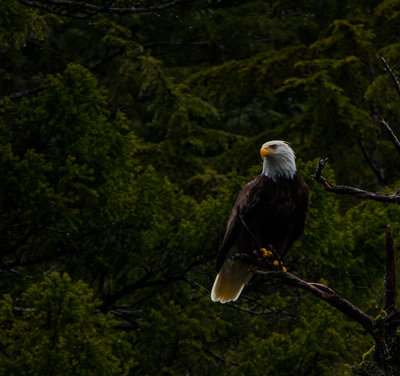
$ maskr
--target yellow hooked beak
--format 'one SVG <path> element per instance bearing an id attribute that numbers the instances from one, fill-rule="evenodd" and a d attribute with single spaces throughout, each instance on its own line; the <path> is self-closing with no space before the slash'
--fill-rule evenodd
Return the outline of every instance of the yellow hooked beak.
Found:
<path id="1" fill-rule="evenodd" d="M 274 153 L 274 150 L 268 146 L 263 145 L 261 148 L 260 153 L 262 160 L 265 157 L 270 155 L 270 154 Z"/>

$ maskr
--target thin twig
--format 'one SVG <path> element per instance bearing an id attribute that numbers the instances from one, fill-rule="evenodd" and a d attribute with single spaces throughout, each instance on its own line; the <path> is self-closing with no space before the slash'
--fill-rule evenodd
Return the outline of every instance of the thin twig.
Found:
<path id="1" fill-rule="evenodd" d="M 397 190 L 391 195 L 394 196 L 398 196 L 400 192 L 400 188 L 395 189 Z"/>
<path id="2" fill-rule="evenodd" d="M 396 75 L 393 70 L 390 67 L 386 61 L 384 57 L 380 56 L 380 59 L 384 65 L 386 70 L 390 75 L 391 76 L 394 83 L 396 89 L 399 95 L 400 95 L 400 84 L 398 79 Z"/>
<path id="3" fill-rule="evenodd" d="M 400 143 L 398 139 L 388 124 L 388 122 L 387 124 L 383 118 L 381 119 L 380 119 L 378 123 L 386 132 L 388 134 L 391 141 L 395 147 L 398 153 L 400 154 Z"/>

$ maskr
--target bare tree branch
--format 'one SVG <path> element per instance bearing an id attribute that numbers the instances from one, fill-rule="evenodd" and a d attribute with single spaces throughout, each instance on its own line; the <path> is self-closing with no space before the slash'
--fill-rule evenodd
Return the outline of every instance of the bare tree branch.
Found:
<path id="1" fill-rule="evenodd" d="M 188 1 L 189 0 L 173 0 L 147 7 L 127 7 L 121 8 L 115 7 L 105 4 L 102 6 L 96 5 L 89 2 L 64 0 L 18 0 L 23 5 L 43 10 L 43 11 L 63 16 L 75 18 L 84 18 L 91 17 L 99 13 L 105 13 L 121 15 L 129 15 L 143 13 L 148 13 L 156 11 L 160 11 Z"/>
<path id="2" fill-rule="evenodd" d="M 383 118 L 381 119 L 380 119 L 378 123 L 386 132 L 389 136 L 391 141 L 395 147 L 398 153 L 400 154 L 400 143 L 396 136 L 392 130 Z"/>
<path id="3" fill-rule="evenodd" d="M 400 85 L 399 81 L 397 77 L 393 71 L 393 69 L 389 66 L 384 57 L 380 56 L 380 59 L 384 65 L 386 70 L 391 76 L 394 83 L 396 89 L 399 95 L 400 95 Z"/>
<path id="4" fill-rule="evenodd" d="M 347 300 L 341 297 L 333 290 L 327 286 L 317 283 L 312 283 L 305 281 L 290 273 L 273 271 L 264 271 L 258 270 L 254 273 L 268 277 L 279 278 L 284 283 L 288 285 L 293 286 L 309 291 L 319 298 L 325 301 L 364 327 L 365 330 L 374 337 L 375 335 L 374 331 L 375 325 L 373 318 L 355 306 Z"/>
<path id="5" fill-rule="evenodd" d="M 328 160 L 327 158 L 320 160 L 317 167 L 315 174 L 313 176 L 314 180 L 322 184 L 328 192 L 332 192 L 336 194 L 352 195 L 359 198 L 372 200 L 376 201 L 400 204 L 400 196 L 397 195 L 397 191 L 392 195 L 388 195 L 377 193 L 370 192 L 353 187 L 349 186 L 335 186 L 330 184 L 326 178 L 322 176 L 322 172 Z"/>

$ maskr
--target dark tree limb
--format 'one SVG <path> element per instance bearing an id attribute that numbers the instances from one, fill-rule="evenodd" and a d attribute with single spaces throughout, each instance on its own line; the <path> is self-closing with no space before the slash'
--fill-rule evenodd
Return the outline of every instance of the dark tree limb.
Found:
<path id="1" fill-rule="evenodd" d="M 347 300 L 341 297 L 333 290 L 327 286 L 317 283 L 312 283 L 305 281 L 298 277 L 290 273 L 273 271 L 263 271 L 259 270 L 255 273 L 267 277 L 279 278 L 283 283 L 309 291 L 317 297 L 323 300 L 363 326 L 366 331 L 373 336 L 375 336 L 375 331 L 374 333 L 375 326 L 373 318 L 355 306 Z"/>
<path id="2" fill-rule="evenodd" d="M 392 235 L 390 229 L 390 225 L 387 224 L 386 227 L 386 266 L 385 285 L 384 294 L 384 310 L 388 315 L 396 310 L 397 290 L 397 274 L 396 257 L 394 243 Z"/>
<path id="3" fill-rule="evenodd" d="M 113 2 L 105 2 L 103 6 L 100 6 L 89 2 L 83 1 L 55 0 L 19 0 L 20 3 L 25 6 L 35 8 L 50 13 L 62 16 L 81 19 L 92 17 L 99 13 L 104 13 L 122 15 L 129 15 L 143 13 L 149 13 L 166 9 L 181 3 L 187 2 L 187 0 L 173 0 L 159 3 L 149 7 L 130 7 L 120 8 L 111 6 Z"/>
<path id="4" fill-rule="evenodd" d="M 384 306 L 379 316 L 374 319 L 347 300 L 340 296 L 328 286 L 318 283 L 307 282 L 292 274 L 276 271 L 267 271 L 257 270 L 255 273 L 266 277 L 279 279 L 282 283 L 309 291 L 317 297 L 337 309 L 362 326 L 374 339 L 375 343 L 373 355 L 358 366 L 352 368 L 356 375 L 371 376 L 396 376 L 400 374 L 400 341 L 397 333 L 397 329 L 400 324 L 400 312 L 396 307 L 396 259 L 394 243 L 389 224 L 386 227 L 386 270 L 384 300 Z"/>
<path id="5" fill-rule="evenodd" d="M 377 193 L 370 192 L 353 187 L 349 186 L 340 185 L 340 186 L 331 185 L 326 178 L 322 176 L 322 172 L 329 158 L 325 158 L 320 160 L 317 167 L 315 174 L 313 176 L 314 180 L 322 184 L 327 191 L 337 194 L 350 195 L 360 198 L 383 202 L 400 204 L 400 196 L 397 195 L 397 191 L 392 195 L 388 195 Z"/>

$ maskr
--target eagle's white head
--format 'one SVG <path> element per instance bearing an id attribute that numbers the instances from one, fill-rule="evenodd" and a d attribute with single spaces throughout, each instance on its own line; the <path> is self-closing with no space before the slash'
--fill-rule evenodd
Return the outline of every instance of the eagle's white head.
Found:
<path id="1" fill-rule="evenodd" d="M 296 172 L 295 158 L 295 154 L 287 142 L 282 141 L 278 140 L 275 141 L 270 141 L 262 145 L 260 152 L 261 156 L 263 160 L 263 168 L 262 173 L 270 178 L 276 182 L 278 177 L 285 177 L 291 180 Z"/>

